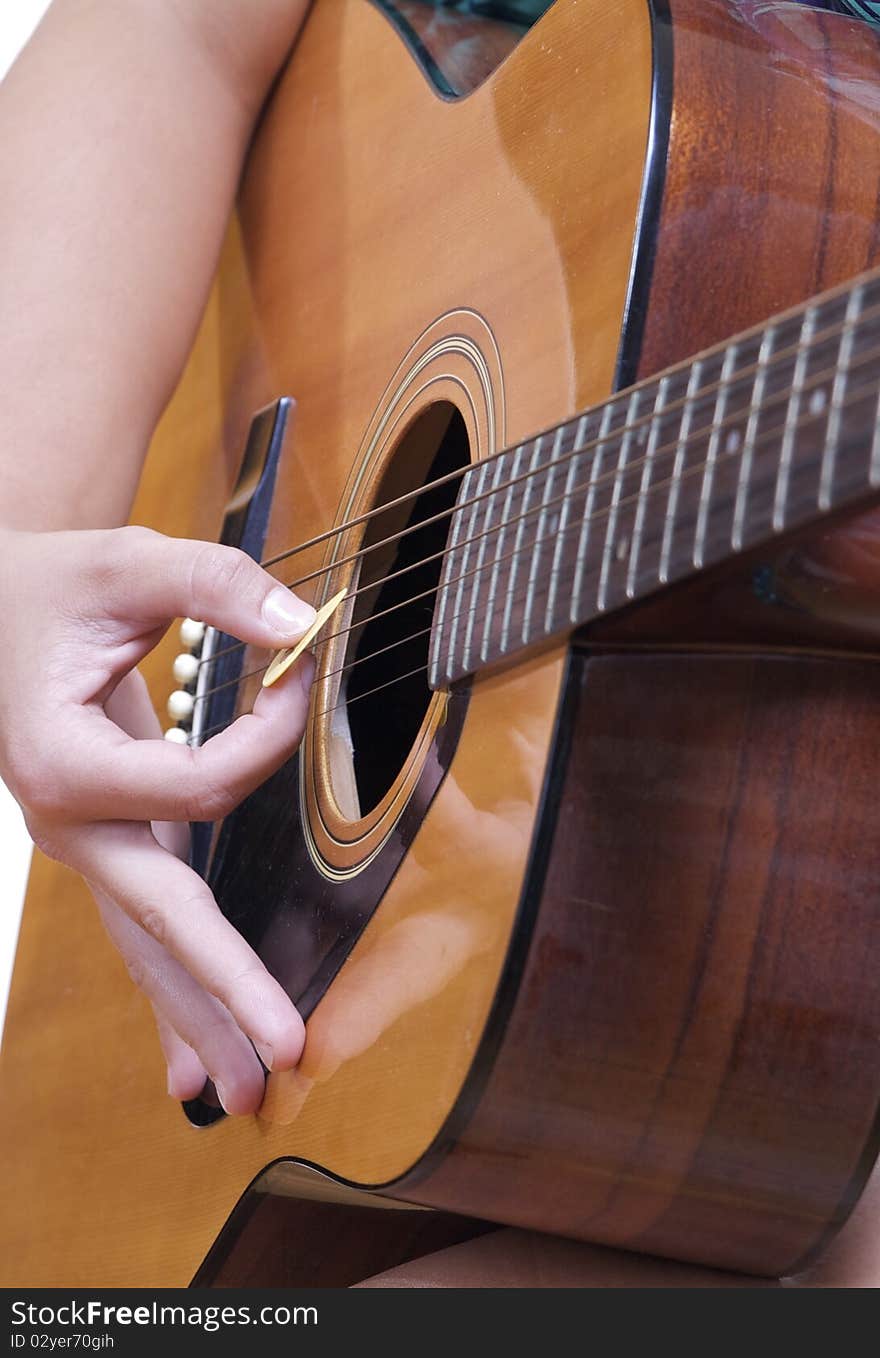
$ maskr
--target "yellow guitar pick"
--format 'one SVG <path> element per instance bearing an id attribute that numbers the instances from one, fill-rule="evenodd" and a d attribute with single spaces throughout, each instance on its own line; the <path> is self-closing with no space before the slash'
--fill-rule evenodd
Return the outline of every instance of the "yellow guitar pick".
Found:
<path id="1" fill-rule="evenodd" d="M 281 649 L 274 655 L 263 677 L 262 687 L 270 687 L 281 678 L 307 648 L 347 595 L 347 588 L 343 588 L 318 610 L 314 621 L 294 647 Z"/>

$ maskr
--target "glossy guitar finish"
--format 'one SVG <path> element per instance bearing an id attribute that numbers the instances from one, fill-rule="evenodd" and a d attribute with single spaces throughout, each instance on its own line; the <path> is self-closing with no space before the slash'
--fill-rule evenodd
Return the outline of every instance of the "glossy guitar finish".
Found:
<path id="1" fill-rule="evenodd" d="M 151 1020 L 102 937 L 84 890 L 64 869 L 38 861 L 26 909 L 3 1061 L 4 1283 L 181 1285 L 194 1276 L 247 1185 L 277 1160 L 273 1184 L 297 1192 L 297 1159 L 388 1196 L 710 1263 L 774 1273 L 792 1267 L 847 1211 L 870 1159 L 880 1072 L 877 1001 L 877 854 L 871 843 L 875 661 L 760 652 L 718 655 L 707 644 L 750 641 L 738 621 L 711 638 L 700 627 L 709 582 L 688 617 L 687 591 L 585 639 L 475 680 L 451 764 L 380 904 L 313 1013 L 301 1069 L 271 1078 L 260 1117 L 194 1130 L 162 1092 Z M 214 536 L 252 412 L 286 391 L 298 398 L 295 431 L 281 468 L 265 552 L 272 555 L 332 524 L 360 466 L 374 486 L 398 432 L 437 399 L 458 405 L 476 458 L 602 399 L 619 379 L 655 369 L 860 269 L 877 254 L 872 231 L 880 174 L 877 115 L 861 104 L 863 81 L 880 81 L 880 49 L 867 28 L 804 10 L 796 25 L 762 11 L 683 3 L 652 19 L 643 1 L 558 3 L 481 86 L 459 102 L 441 102 L 385 15 L 363 0 L 319 2 L 259 131 L 220 279 L 187 375 L 154 446 L 135 516 L 167 531 Z M 384 852 L 398 822 L 385 810 L 362 834 Z M 781 132 L 812 116 L 834 126 L 826 139 Z M 170 643 L 150 670 L 157 701 L 166 693 Z M 271 825 L 251 880 L 270 881 Z M 735 250 L 720 249 L 733 210 L 740 221 Z M 736 600 L 750 597 L 751 578 L 722 587 Z M 627 649 L 669 636 L 668 654 Z M 743 249 L 748 222 L 774 220 Z M 280 842 L 290 805 L 275 807 Z M 341 848 L 340 872 L 362 849 Z"/>

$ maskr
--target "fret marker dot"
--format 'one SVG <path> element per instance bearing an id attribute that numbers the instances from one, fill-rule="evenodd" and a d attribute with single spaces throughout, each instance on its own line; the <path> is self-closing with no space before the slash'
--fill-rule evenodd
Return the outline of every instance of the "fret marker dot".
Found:
<path id="1" fill-rule="evenodd" d="M 617 561 L 622 563 L 625 560 L 629 550 L 629 538 L 625 536 L 618 541 L 615 550 L 615 556 Z"/>
<path id="2" fill-rule="evenodd" d="M 816 416 L 822 414 L 826 407 L 827 403 L 827 395 L 824 389 L 819 388 L 813 391 L 810 396 L 808 407 L 810 414 Z"/>
<path id="3" fill-rule="evenodd" d="M 740 431 L 736 430 L 732 430 L 728 433 L 725 445 L 725 451 L 729 454 L 734 454 L 740 449 L 742 441 Z"/>

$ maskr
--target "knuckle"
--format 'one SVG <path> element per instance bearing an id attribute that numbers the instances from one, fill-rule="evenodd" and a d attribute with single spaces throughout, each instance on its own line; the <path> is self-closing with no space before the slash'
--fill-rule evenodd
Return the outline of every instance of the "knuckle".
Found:
<path id="1" fill-rule="evenodd" d="M 116 584 L 129 579 L 133 563 L 140 559 L 151 542 L 158 536 L 153 530 L 138 525 L 131 525 L 96 534 L 91 557 L 91 573 L 95 582 L 105 590 L 111 590 Z"/>
<path id="2" fill-rule="evenodd" d="M 239 799 L 234 788 L 202 778 L 198 787 L 187 796 L 185 819 L 192 821 L 220 821 L 230 814 L 237 804 Z"/>
<path id="3" fill-rule="evenodd" d="M 39 817 L 28 811 L 24 814 L 25 823 L 28 833 L 36 848 L 47 857 L 59 862 L 64 860 L 64 855 L 62 847 L 57 837 L 52 831 Z"/>
<path id="4" fill-rule="evenodd" d="M 253 581 L 254 563 L 246 554 L 237 549 L 207 543 L 197 553 L 193 561 L 190 588 L 193 601 L 193 616 L 204 616 L 210 611 L 210 601 L 220 596 L 237 595 L 245 591 Z"/>
<path id="5" fill-rule="evenodd" d="M 138 956 L 130 956 L 125 959 L 125 964 L 128 975 L 135 986 L 139 989 L 144 990 L 149 977 L 147 965 L 144 959 Z"/>
<path id="6" fill-rule="evenodd" d="M 166 915 L 158 907 L 149 907 L 140 913 L 138 921 L 142 929 L 160 945 L 164 945 L 168 932 L 168 923 Z"/>
<path id="7" fill-rule="evenodd" d="M 69 802 L 58 777 L 45 776 L 35 769 L 22 773 L 15 781 L 14 788 L 17 799 L 28 814 L 40 821 L 63 820 L 69 813 Z"/>
<path id="8" fill-rule="evenodd" d="M 154 530 L 142 525 L 127 525 L 112 531 L 110 536 L 114 537 L 125 552 L 135 555 L 150 547 L 161 535 Z"/>
<path id="9" fill-rule="evenodd" d="M 230 976 L 226 974 L 213 976 L 208 986 L 210 991 L 230 1013 L 235 1013 L 237 999 L 246 992 L 265 979 L 263 967 L 255 963 Z"/>
<path id="10" fill-rule="evenodd" d="M 98 530 L 90 535 L 88 561 L 81 583 L 81 587 L 68 605 L 71 615 L 79 621 L 88 620 L 94 624 L 95 619 L 126 612 L 131 603 L 132 583 L 144 569 L 148 544 L 160 536 L 152 530 L 133 525 L 116 529 Z"/>

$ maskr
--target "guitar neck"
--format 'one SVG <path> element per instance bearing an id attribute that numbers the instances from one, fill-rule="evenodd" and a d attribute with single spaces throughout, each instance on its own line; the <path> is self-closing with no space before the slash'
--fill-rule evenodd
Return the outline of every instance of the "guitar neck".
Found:
<path id="1" fill-rule="evenodd" d="M 452 523 L 432 629 L 429 676 L 433 688 L 646 597 L 658 589 L 866 499 L 880 488 L 880 381 L 880 275 L 872 273 L 617 395 L 599 407 L 471 468 L 463 478 Z"/>

